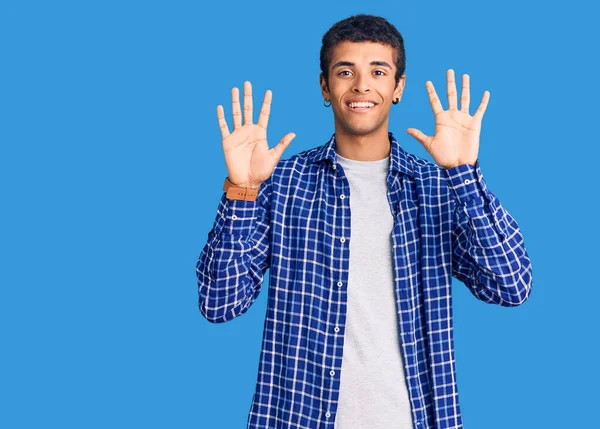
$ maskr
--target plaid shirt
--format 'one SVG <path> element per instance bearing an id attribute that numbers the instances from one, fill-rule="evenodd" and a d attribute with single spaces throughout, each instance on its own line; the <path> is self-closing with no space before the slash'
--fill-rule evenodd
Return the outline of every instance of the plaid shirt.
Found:
<path id="1" fill-rule="evenodd" d="M 337 409 L 345 328 L 351 216 L 349 184 L 342 167 L 336 162 L 335 135 L 327 143 L 280 161 L 269 179 L 261 184 L 257 200 L 252 202 L 221 198 L 214 223 L 197 263 L 197 274 L 200 312 L 209 322 L 222 323 L 241 315 L 252 305 L 261 289 L 265 272 L 270 268 L 267 310 L 256 387 L 249 413 L 247 428 L 333 428 Z M 394 268 L 394 284 L 401 345 L 415 429 L 463 428 L 456 382 L 451 289 L 452 276 L 462 281 L 476 298 L 487 303 L 508 307 L 520 305 L 529 297 L 532 286 L 531 264 L 518 225 L 487 187 L 477 162 L 475 166 L 464 164 L 447 170 L 405 151 L 390 132 L 391 153 L 387 195 L 394 223 L 391 233 Z"/>

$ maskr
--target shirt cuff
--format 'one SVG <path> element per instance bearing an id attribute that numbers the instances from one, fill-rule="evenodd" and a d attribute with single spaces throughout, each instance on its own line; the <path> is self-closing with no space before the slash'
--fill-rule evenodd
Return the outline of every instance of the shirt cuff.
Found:
<path id="1" fill-rule="evenodd" d="M 225 192 L 221 198 L 217 216 L 218 230 L 223 234 L 242 235 L 249 235 L 254 232 L 259 211 L 260 205 L 257 197 L 256 201 L 232 200 L 226 198 Z"/>
<path id="2" fill-rule="evenodd" d="M 464 164 L 448 169 L 443 170 L 449 186 L 459 202 L 464 203 L 470 200 L 478 198 L 486 198 L 489 202 L 490 200 L 480 167 L 478 159 L 474 166 L 470 164 Z"/>

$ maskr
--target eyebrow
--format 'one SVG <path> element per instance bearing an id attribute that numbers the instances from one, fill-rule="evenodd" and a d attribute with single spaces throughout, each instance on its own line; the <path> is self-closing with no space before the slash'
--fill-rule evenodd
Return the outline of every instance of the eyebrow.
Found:
<path id="1" fill-rule="evenodd" d="M 336 67 L 351 66 L 355 66 L 355 63 L 350 62 L 346 61 L 340 61 L 338 62 L 332 66 L 332 70 L 336 68 Z M 381 66 L 386 67 L 391 69 L 392 68 L 387 62 L 383 61 L 372 61 L 369 65 L 376 66 Z"/>

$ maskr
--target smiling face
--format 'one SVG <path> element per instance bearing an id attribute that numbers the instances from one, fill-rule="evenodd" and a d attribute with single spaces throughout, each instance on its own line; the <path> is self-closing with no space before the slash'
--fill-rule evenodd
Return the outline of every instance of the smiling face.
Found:
<path id="1" fill-rule="evenodd" d="M 322 93 L 325 100 L 330 100 L 334 113 L 336 133 L 340 132 L 350 135 L 364 136 L 381 132 L 387 133 L 390 106 L 395 99 L 401 100 L 406 75 L 402 75 L 397 86 L 395 80 L 396 69 L 394 59 L 394 51 L 391 46 L 370 42 L 363 42 L 359 43 L 344 41 L 333 48 L 328 71 L 328 88 L 323 75 L 320 76 Z"/>

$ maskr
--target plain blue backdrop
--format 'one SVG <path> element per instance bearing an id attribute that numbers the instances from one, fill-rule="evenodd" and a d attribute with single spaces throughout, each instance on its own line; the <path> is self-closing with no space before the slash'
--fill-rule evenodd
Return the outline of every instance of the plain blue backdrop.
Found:
<path id="1" fill-rule="evenodd" d="M 486 90 L 492 92 L 481 135 L 480 162 L 489 187 L 520 224 L 533 264 L 534 289 L 528 302 L 517 308 L 502 308 L 477 301 L 460 281 L 453 284 L 458 387 L 466 429 L 600 427 L 595 416 L 598 399 L 598 242 L 598 89 L 596 12 L 583 6 L 584 2 L 410 2 L 304 1 L 292 3 L 143 1 L 3 2 L 0 11 L 0 181 L 1 185 L 0 428 L 244 428 L 256 379 L 268 287 L 244 316 L 218 326 L 205 321 L 197 307 L 196 262 L 213 222 L 226 172 L 215 108 L 222 103 L 231 124 L 230 89 L 252 80 L 257 106 L 267 88 L 274 92 L 268 136 L 272 147 L 287 131 L 297 134 L 283 158 L 324 143 L 334 131 L 331 109 L 323 108 L 318 82 L 321 35 L 335 22 L 357 12 L 383 15 L 404 35 L 407 58 L 405 94 L 400 105 L 392 107 L 390 128 L 408 151 L 431 160 L 420 144 L 404 131 L 411 126 L 432 134 L 434 122 L 424 83 L 432 79 L 445 106 L 445 71 L 471 74 L 471 114 Z"/>

